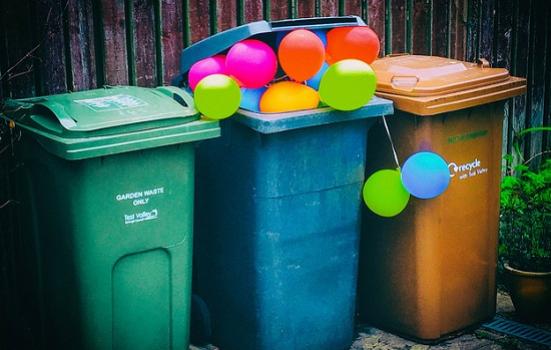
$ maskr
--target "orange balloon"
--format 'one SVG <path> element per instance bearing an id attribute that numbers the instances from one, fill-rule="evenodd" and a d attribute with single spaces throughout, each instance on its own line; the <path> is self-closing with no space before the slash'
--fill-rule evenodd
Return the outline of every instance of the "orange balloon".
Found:
<path id="1" fill-rule="evenodd" d="M 330 30 L 327 34 L 327 60 L 329 64 L 337 62 L 344 59 L 358 59 L 370 64 L 377 58 L 380 48 L 380 44 L 378 36 L 373 30 L 366 26 L 359 26 L 355 27 L 340 27 Z"/>
<path id="2" fill-rule="evenodd" d="M 278 57 L 282 68 L 288 76 L 294 80 L 301 82 L 313 77 L 317 73 L 321 67 L 325 58 L 325 48 L 323 43 L 319 37 L 311 31 L 303 29 L 298 29 L 292 31 L 282 39 L 278 49 Z"/>
<path id="3" fill-rule="evenodd" d="M 262 96 L 260 102 L 260 111 L 264 113 L 275 113 L 317 108 L 319 101 L 319 96 L 317 91 L 305 85 L 289 81 L 284 81 L 272 84 Z"/>

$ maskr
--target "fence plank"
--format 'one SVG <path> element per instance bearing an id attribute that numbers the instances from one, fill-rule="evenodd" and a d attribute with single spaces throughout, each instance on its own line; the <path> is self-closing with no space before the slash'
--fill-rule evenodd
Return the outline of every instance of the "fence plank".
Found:
<path id="1" fill-rule="evenodd" d="M 548 34 L 546 59 L 548 68 L 546 72 L 545 102 L 544 115 L 544 126 L 551 126 L 551 34 L 549 34 L 551 31 L 551 21 L 547 21 L 547 27 L 546 31 Z M 551 132 L 545 132 L 543 135 L 542 146 L 548 153 L 551 149 Z M 551 18 L 551 8 L 549 8 L 547 14 L 547 18 Z M 545 157 L 551 157 L 551 154 L 547 153 Z"/>
<path id="2" fill-rule="evenodd" d="M 450 51 L 451 57 L 461 60 L 465 59 L 466 36 L 467 10 L 467 1 L 461 0 L 455 0 L 450 2 L 451 6 L 450 15 Z"/>
<path id="3" fill-rule="evenodd" d="M 471 0 L 468 4 L 467 36 L 466 56 L 466 60 L 473 62 L 478 57 L 480 42 L 481 15 L 480 10 L 482 0 Z"/>
<path id="4" fill-rule="evenodd" d="M 344 14 L 349 15 L 355 15 L 361 17 L 362 17 L 362 1 L 360 0 L 349 0 L 344 2 Z"/>
<path id="5" fill-rule="evenodd" d="M 154 30 L 155 26 L 154 17 L 154 2 L 149 0 L 132 0 L 129 2 L 133 5 L 132 12 L 132 19 L 130 23 L 133 43 L 132 47 L 134 59 L 129 63 L 132 67 L 135 61 L 135 68 L 131 69 L 131 73 L 135 72 L 135 78 L 132 82 L 139 86 L 155 86 L 157 83 L 156 50 L 155 35 Z"/>
<path id="6" fill-rule="evenodd" d="M 161 6 L 162 26 L 162 44 L 163 78 L 163 83 L 170 83 L 171 79 L 179 72 L 179 60 L 184 41 L 182 6 L 182 2 L 177 0 L 162 0 Z"/>
<path id="7" fill-rule="evenodd" d="M 221 31 L 237 26 L 237 1 L 218 0 L 216 2 L 217 24 L 217 30 Z"/>
<path id="8" fill-rule="evenodd" d="M 449 24 L 449 0 L 433 0 L 432 33 L 432 55 L 445 57 L 449 55 L 449 40 L 448 33 L 450 29 Z"/>
<path id="9" fill-rule="evenodd" d="M 64 39 L 63 16 L 64 7 L 60 0 L 37 0 L 35 6 L 36 16 L 36 28 L 39 33 L 46 33 L 47 39 L 42 41 L 39 49 L 40 59 L 37 64 L 39 76 L 39 93 L 43 95 L 59 93 L 67 90 L 66 77 L 65 46 Z"/>
<path id="10" fill-rule="evenodd" d="M 339 12 L 338 0 L 321 0 L 320 4 L 321 6 L 321 16 L 338 16 Z"/>
<path id="11" fill-rule="evenodd" d="M 413 0 L 412 19 L 412 53 L 416 54 L 431 55 L 431 27 L 432 19 L 431 0 Z"/>
<path id="12" fill-rule="evenodd" d="M 109 85 L 126 85 L 129 83 L 128 70 L 128 63 L 126 39 L 126 22 L 124 0 L 101 0 L 103 17 L 102 22 L 103 32 L 104 78 L 105 83 Z"/>
<path id="13" fill-rule="evenodd" d="M 543 125 L 543 120 L 545 89 L 545 77 L 547 68 L 545 57 L 548 52 L 547 43 L 547 20 L 546 16 L 549 8 L 549 1 L 538 0 L 533 3 L 531 18 L 531 26 L 529 65 L 530 89 L 529 97 L 530 103 L 528 111 L 530 117 L 527 121 L 527 127 L 538 127 Z M 541 157 L 536 156 L 542 153 L 542 132 L 528 134 L 529 143 L 529 147 L 525 154 L 526 159 L 534 159 L 530 166 L 537 167 L 540 163 Z"/>
<path id="14" fill-rule="evenodd" d="M 527 77 L 528 71 L 528 57 L 530 37 L 530 16 L 532 4 L 532 0 L 515 0 L 515 5 L 516 11 L 514 32 L 515 30 L 514 41 L 515 49 L 513 55 L 513 70 L 516 76 Z M 518 96 L 514 101 L 514 109 L 512 119 L 512 132 L 513 134 L 525 128 L 526 122 L 527 99 L 527 95 Z M 524 153 L 525 143 L 522 139 L 519 146 Z"/>
<path id="15" fill-rule="evenodd" d="M 392 16 L 391 27 L 392 25 L 392 53 L 401 53 L 406 52 L 406 0 L 392 0 L 391 12 Z"/>
<path id="16" fill-rule="evenodd" d="M 92 0 L 70 0 L 67 5 L 67 25 L 69 41 L 69 60 L 71 68 L 69 72 L 70 79 L 68 79 L 70 83 L 69 90 L 77 91 L 89 89 L 97 87 L 96 71 L 93 10 Z"/>
<path id="17" fill-rule="evenodd" d="M 244 5 L 243 10 L 244 14 L 245 22 L 250 22 L 257 21 L 263 19 L 263 6 L 262 1 L 254 0 L 244 0 Z"/>
<path id="18" fill-rule="evenodd" d="M 210 18 L 210 8 L 208 0 L 188 0 L 189 12 L 189 30 L 191 34 L 191 42 L 194 43 L 209 36 L 210 34 L 210 29 L 209 27 L 211 19 Z"/>
<path id="19" fill-rule="evenodd" d="M 496 2 L 496 9 L 495 36 L 496 40 L 493 42 L 495 53 L 493 64 L 496 67 L 506 68 L 511 71 L 512 50 L 513 42 L 512 38 L 513 34 L 514 12 L 514 4 L 513 0 L 502 0 Z M 502 151 L 503 155 L 510 154 L 512 145 L 509 141 L 512 136 L 512 120 L 514 100 L 508 100 L 505 104 L 504 112 L 503 131 L 503 138 Z"/>
<path id="20" fill-rule="evenodd" d="M 380 56 L 384 56 L 386 52 L 385 49 L 385 1 L 375 0 L 368 0 L 368 23 L 371 28 L 376 32 L 379 37 L 380 43 Z"/>
<path id="21" fill-rule="evenodd" d="M 285 19 L 289 17 L 289 10 L 287 0 L 271 0 L 270 3 L 270 20 L 280 20 Z"/>
<path id="22" fill-rule="evenodd" d="M 301 18 L 308 17 L 314 17 L 315 15 L 315 11 L 316 7 L 315 0 L 304 0 L 300 1 L 300 0 L 298 2 L 298 17 L 303 17 Z"/>
<path id="23" fill-rule="evenodd" d="M 4 96 L 9 96 L 14 98 L 31 96 L 35 94 L 35 72 L 36 66 L 34 58 L 38 55 L 37 46 L 42 36 L 33 37 L 33 27 L 30 16 L 22 16 L 21 14 L 31 14 L 31 0 L 19 0 L 1 4 L 0 20 L 5 29 L 5 33 L 4 48 L 1 59 L 2 65 L 1 82 L 4 88 Z"/>
<path id="24" fill-rule="evenodd" d="M 490 63 L 494 63 L 494 42 L 496 14 L 495 8 L 496 8 L 496 0 L 486 0 L 481 3 L 480 10 L 481 22 L 480 27 L 479 40 L 478 57 L 486 58 Z"/>

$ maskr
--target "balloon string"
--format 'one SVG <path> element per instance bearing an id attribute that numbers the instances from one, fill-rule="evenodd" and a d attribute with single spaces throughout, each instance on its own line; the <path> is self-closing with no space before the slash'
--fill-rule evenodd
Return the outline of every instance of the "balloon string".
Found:
<path id="1" fill-rule="evenodd" d="M 393 153 L 394 159 L 396 163 L 397 169 L 400 170 L 400 165 L 397 154 L 392 138 L 389 128 L 387 124 L 385 116 L 382 116 L 382 118 L 385 128 L 387 134 Z"/>

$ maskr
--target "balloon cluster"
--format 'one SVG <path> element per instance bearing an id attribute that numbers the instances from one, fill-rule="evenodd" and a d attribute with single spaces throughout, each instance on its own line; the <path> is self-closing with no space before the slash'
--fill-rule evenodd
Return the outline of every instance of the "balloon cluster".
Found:
<path id="1" fill-rule="evenodd" d="M 421 199 L 430 199 L 438 196 L 446 190 L 449 184 L 450 176 L 448 165 L 444 159 L 438 154 L 432 152 L 422 151 L 414 154 L 407 159 L 402 166 L 401 171 L 388 169 L 380 170 L 372 174 L 367 180 L 363 189 L 363 197 L 366 204 L 369 209 L 378 215 L 385 217 L 390 217 L 395 216 L 404 210 L 408 203 L 411 195 Z"/>
<path id="2" fill-rule="evenodd" d="M 225 55 L 218 55 L 198 61 L 191 68 L 188 74 L 189 87 L 193 90 L 197 109 L 205 116 L 212 119 L 221 119 L 231 116 L 239 107 L 258 112 L 269 113 L 286 112 L 319 107 L 321 102 L 335 109 L 348 111 L 362 107 L 371 99 L 375 91 L 376 81 L 375 74 L 369 65 L 379 55 L 379 37 L 367 26 L 334 28 L 328 31 L 299 29 L 288 32 L 276 32 L 276 48 L 275 52 L 268 44 L 256 39 L 247 39 L 233 45 Z M 274 80 L 278 71 L 278 62 L 287 78 Z"/>

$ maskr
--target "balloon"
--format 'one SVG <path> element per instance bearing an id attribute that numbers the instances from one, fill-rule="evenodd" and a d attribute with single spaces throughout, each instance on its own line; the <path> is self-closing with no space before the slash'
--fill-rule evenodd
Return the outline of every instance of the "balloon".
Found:
<path id="1" fill-rule="evenodd" d="M 405 209 L 410 197 L 410 195 L 403 186 L 399 170 L 384 169 L 373 173 L 367 180 L 363 188 L 363 199 L 369 209 L 379 216 L 388 217 L 396 216 Z"/>
<path id="2" fill-rule="evenodd" d="M 320 69 L 313 77 L 306 81 L 306 85 L 307 85 L 317 90 L 319 89 L 319 86 L 322 78 L 325 72 L 329 67 L 329 65 L 325 62 L 323 62 L 322 66 Z"/>
<path id="3" fill-rule="evenodd" d="M 302 82 L 314 76 L 320 70 L 325 58 L 325 49 L 322 41 L 313 32 L 303 29 L 298 29 L 292 31 L 283 38 L 278 49 L 278 57 L 282 68 L 289 77 L 296 81 Z"/>
<path id="4" fill-rule="evenodd" d="M 252 88 L 258 88 L 264 86 L 273 80 L 277 70 L 277 59 L 275 53 L 268 45 L 261 41 L 253 39 L 248 39 L 237 43 L 231 47 L 226 56 L 226 74 L 230 75 L 236 79 L 243 87 Z"/>
<path id="5" fill-rule="evenodd" d="M 413 154 L 406 160 L 402 168 L 402 182 L 409 193 L 418 198 L 425 199 L 433 198 L 444 192 L 448 187 L 450 180 L 450 173 L 447 162 L 438 154 L 431 152 L 424 151 Z"/>
<path id="6" fill-rule="evenodd" d="M 257 89 L 241 88 L 241 102 L 240 107 L 254 112 L 260 112 L 260 100 L 262 96 L 267 89 L 265 86 Z"/>
<path id="7" fill-rule="evenodd" d="M 327 44 L 327 38 L 326 31 L 324 30 L 319 29 L 317 30 L 312 30 L 312 31 L 322 42 L 325 47 Z M 274 47 L 278 48 L 280 44 L 283 37 L 289 33 L 288 31 L 279 31 L 281 32 L 276 32 L 276 46 Z"/>
<path id="8" fill-rule="evenodd" d="M 351 59 L 346 59 L 338 62 L 330 66 L 322 77 L 319 88 L 320 98 L 327 104 L 335 109 L 346 111 L 357 109 L 367 104 L 374 94 L 376 86 L 376 79 L 375 74 L 368 64 L 359 60 Z"/>
<path id="9" fill-rule="evenodd" d="M 194 99 L 197 110 L 209 119 L 223 119 L 228 117 L 235 113 L 239 107 L 241 98 L 241 93 L 237 82 L 228 76 L 221 74 L 213 74 L 202 79 L 197 85 L 194 92 Z"/>
<path id="10" fill-rule="evenodd" d="M 199 61 L 192 65 L 189 71 L 188 76 L 188 83 L 190 88 L 194 90 L 199 81 L 205 77 L 212 74 L 225 74 L 225 55 L 217 55 L 212 57 L 206 58 Z"/>
<path id="11" fill-rule="evenodd" d="M 330 64 L 345 59 L 358 59 L 370 64 L 377 58 L 380 48 L 380 44 L 378 36 L 373 30 L 366 26 L 358 26 L 354 27 L 338 27 L 330 30 L 327 34 L 327 49 L 328 61 Z"/>
<path id="12" fill-rule="evenodd" d="M 260 111 L 266 113 L 271 113 L 286 112 L 314 108 L 318 107 L 319 99 L 317 91 L 307 86 L 295 82 L 283 81 L 271 85 L 263 95 L 260 101 Z"/>

